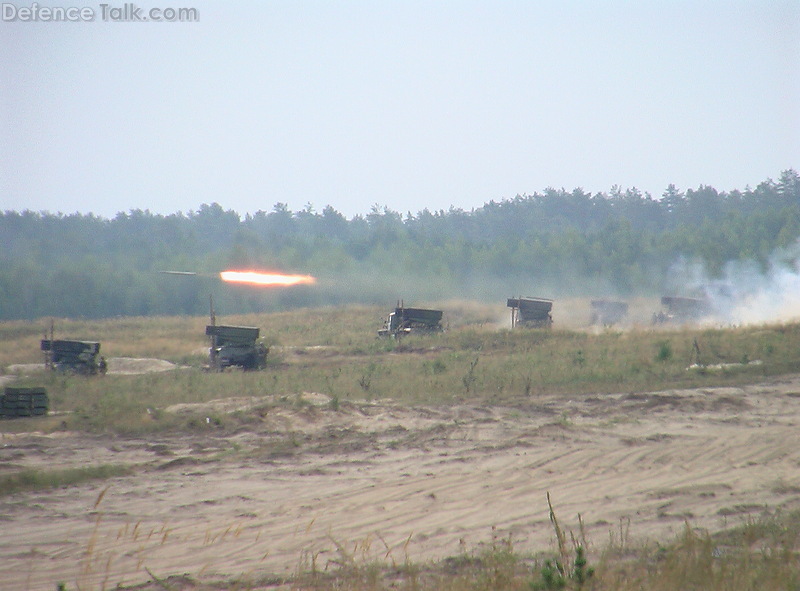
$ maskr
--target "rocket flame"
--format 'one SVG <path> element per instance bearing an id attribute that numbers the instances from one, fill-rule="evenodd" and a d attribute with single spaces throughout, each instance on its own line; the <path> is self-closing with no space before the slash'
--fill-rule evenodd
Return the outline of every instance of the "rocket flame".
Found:
<path id="1" fill-rule="evenodd" d="M 276 273 L 268 273 L 253 271 L 224 271 L 220 273 L 220 277 L 223 281 L 254 286 L 277 287 L 291 286 L 305 284 L 313 284 L 317 281 L 313 276 L 307 275 L 291 275 Z"/>

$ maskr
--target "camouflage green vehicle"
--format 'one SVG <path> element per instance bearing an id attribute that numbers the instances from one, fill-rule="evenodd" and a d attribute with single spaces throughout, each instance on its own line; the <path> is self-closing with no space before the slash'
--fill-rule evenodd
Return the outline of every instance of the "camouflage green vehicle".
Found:
<path id="1" fill-rule="evenodd" d="M 245 370 L 259 370 L 265 368 L 268 349 L 259 339 L 260 329 L 255 327 L 220 325 L 207 325 L 206 330 L 206 335 L 211 337 L 211 345 L 209 353 L 210 368 L 220 371 L 230 367 L 239 367 Z"/>
<path id="2" fill-rule="evenodd" d="M 55 370 L 64 371 L 86 375 L 94 375 L 105 372 L 105 361 L 100 355 L 100 343 L 92 341 L 42 339 L 40 347 L 45 354 L 45 365 Z"/>
<path id="3" fill-rule="evenodd" d="M 511 320 L 512 328 L 520 327 L 535 328 L 550 328 L 553 322 L 551 314 L 553 301 L 548 299 L 527 297 L 507 298 L 507 307 L 511 308 L 512 312 Z"/>
<path id="4" fill-rule="evenodd" d="M 713 307 L 710 300 L 704 298 L 669 296 L 662 296 L 661 301 L 662 309 L 653 315 L 653 324 L 659 324 L 674 323 L 679 324 L 696 322 L 713 314 Z"/>
<path id="5" fill-rule="evenodd" d="M 393 312 L 389 313 L 384 322 L 384 326 L 378 332 L 379 336 L 391 336 L 395 337 L 415 332 L 443 332 L 442 324 L 443 312 L 439 310 L 416 308 L 409 308 L 399 305 Z"/>

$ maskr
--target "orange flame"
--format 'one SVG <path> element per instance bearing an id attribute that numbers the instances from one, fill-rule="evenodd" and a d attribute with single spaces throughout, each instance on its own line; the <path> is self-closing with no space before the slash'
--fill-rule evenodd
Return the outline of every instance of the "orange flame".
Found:
<path id="1" fill-rule="evenodd" d="M 317 281 L 313 276 L 307 275 L 292 275 L 276 273 L 267 273 L 255 271 L 224 271 L 220 273 L 220 277 L 223 281 L 250 285 L 255 286 L 291 286 L 303 284 L 313 284 Z"/>

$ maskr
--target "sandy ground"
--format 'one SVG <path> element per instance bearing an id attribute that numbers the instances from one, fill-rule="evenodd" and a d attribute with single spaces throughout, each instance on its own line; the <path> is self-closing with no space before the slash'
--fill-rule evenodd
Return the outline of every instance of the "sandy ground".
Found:
<path id="1" fill-rule="evenodd" d="M 548 491 L 563 526 L 576 532 L 581 514 L 592 551 L 606 546 L 610 535 L 633 542 L 669 539 L 688 523 L 712 531 L 776 509 L 800 507 L 800 450 L 797 424 L 800 413 L 800 376 L 791 376 L 752 386 L 563 398 L 538 397 L 518 407 L 406 407 L 388 402 L 341 403 L 335 411 L 324 395 L 309 394 L 301 401 L 233 398 L 202 406 L 175 406 L 168 411 L 195 414 L 203 428 L 195 435 L 125 438 L 61 432 L 47 436 L 36 432 L 0 435 L 0 473 L 31 467 L 49 468 L 111 463 L 136 465 L 136 475 L 43 492 L 0 497 L 0 564 L 4 565 L 0 588 L 52 591 L 61 580 L 71 589 L 106 589 L 184 573 L 201 578 L 282 576 L 310 567 L 331 568 L 348 557 L 395 561 L 437 559 L 472 550 L 495 535 L 509 536 L 518 550 L 554 548 L 546 498 Z M 203 416 L 235 411 L 249 413 L 254 421 L 245 428 L 226 434 Z"/>

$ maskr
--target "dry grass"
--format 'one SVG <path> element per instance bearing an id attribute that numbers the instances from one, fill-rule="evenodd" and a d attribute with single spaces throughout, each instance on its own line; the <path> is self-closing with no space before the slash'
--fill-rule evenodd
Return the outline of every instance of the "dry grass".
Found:
<path id="1" fill-rule="evenodd" d="M 159 411 L 170 404 L 207 401 L 228 396 L 285 396 L 318 391 L 338 401 L 389 398 L 410 403 L 446 404 L 466 400 L 512 404 L 544 395 L 658 390 L 747 383 L 800 369 L 800 325 L 742 328 L 694 328 L 607 330 L 510 330 L 487 320 L 498 310 L 477 304 L 449 303 L 444 308 L 451 329 L 442 334 L 407 337 L 401 340 L 377 338 L 382 309 L 371 307 L 328 308 L 218 319 L 224 323 L 260 326 L 271 348 L 266 371 L 216 374 L 203 372 L 206 318 L 130 318 L 89 321 L 61 320 L 55 323 L 59 337 L 101 340 L 103 353 L 109 357 L 137 357 L 165 359 L 186 367 L 177 371 L 139 375 L 110 375 L 98 378 L 42 373 L 22 380 L 48 387 L 52 409 L 69 413 L 63 420 L 70 429 L 129 433 L 188 427 Z M 39 343 L 49 322 L 34 323 L 17 322 L 0 324 L 0 367 L 41 361 Z M 697 342 L 702 366 L 687 370 L 697 359 Z M 2 423 L 0 429 L 15 429 Z"/>
<path id="2" fill-rule="evenodd" d="M 494 532 L 485 544 L 436 563 L 416 564 L 363 557 L 361 561 L 346 553 L 334 569 L 321 572 L 307 565 L 285 589 L 373 591 L 396 589 L 423 591 L 554 591 L 560 589 L 576 591 L 665 591 L 686 590 L 709 591 L 788 591 L 800 589 L 800 513 L 766 515 L 757 521 L 748 521 L 716 535 L 694 529 L 687 523 L 682 533 L 674 539 L 657 544 L 629 545 L 624 524 L 603 548 L 593 549 L 580 530 L 576 532 L 563 530 L 551 506 L 551 522 L 555 531 L 556 547 L 534 555 L 517 553 L 512 538 L 499 538 Z M 264 589 L 272 587 L 255 585 L 246 589 Z M 228 589 L 224 584 L 207 589 Z"/>
<path id="3" fill-rule="evenodd" d="M 223 580 L 216 580 L 188 575 L 161 578 L 149 571 L 152 582 L 120 589 L 151 591 L 166 589 L 202 591 L 335 591 L 558 591 L 791 591 L 800 589 L 800 560 L 798 556 L 800 537 L 800 513 L 765 515 L 757 520 L 750 520 L 716 535 L 694 529 L 687 523 L 682 533 L 673 539 L 654 544 L 630 545 L 624 523 L 603 547 L 596 547 L 579 531 L 564 531 L 551 506 L 551 520 L 556 540 L 555 547 L 534 554 L 517 552 L 512 537 L 501 537 L 493 530 L 486 542 L 439 561 L 426 563 L 414 563 L 390 550 L 383 540 L 372 538 L 345 543 L 331 539 L 336 556 L 323 561 L 314 549 L 309 549 L 290 578 L 266 574 Z M 105 553 L 90 540 L 86 563 L 101 563 Z M 156 537 L 156 544 L 170 543 L 163 527 Z"/>

